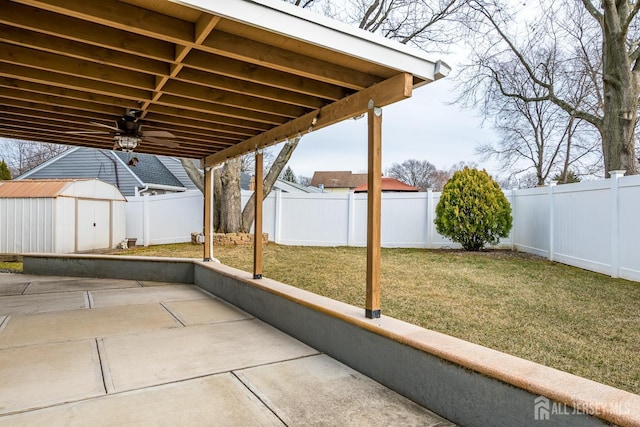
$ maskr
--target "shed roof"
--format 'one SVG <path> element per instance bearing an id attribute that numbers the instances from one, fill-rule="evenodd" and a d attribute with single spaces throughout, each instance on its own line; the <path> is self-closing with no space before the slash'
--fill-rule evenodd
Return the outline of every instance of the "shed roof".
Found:
<path id="1" fill-rule="evenodd" d="M 35 180 L 0 181 L 0 198 L 54 198 L 62 196 L 125 201 L 125 199 L 116 187 L 96 179 L 33 179 Z"/>
<path id="2" fill-rule="evenodd" d="M 0 198 L 49 198 L 56 197 L 61 194 L 64 190 L 73 180 L 71 179 L 57 179 L 55 180 L 31 180 L 9 181 L 0 182 Z"/>
<path id="3" fill-rule="evenodd" d="M 409 185 L 394 178 L 388 177 L 382 177 L 381 191 L 386 192 L 418 192 L 421 190 L 419 188 Z M 356 193 L 367 192 L 368 190 L 368 182 L 357 187 L 352 190 Z"/>
<path id="4" fill-rule="evenodd" d="M 0 137 L 110 149 L 114 146 L 114 132 L 107 129 L 129 109 L 137 110 L 144 131 L 171 132 L 179 146 L 144 139 L 135 150 L 139 152 L 208 159 L 209 165 L 366 112 L 370 99 L 379 107 L 410 97 L 414 88 L 444 76 L 450 71 L 446 64 L 427 59 L 424 53 L 325 18 L 278 0 L 99 0 L 0 0 Z"/>

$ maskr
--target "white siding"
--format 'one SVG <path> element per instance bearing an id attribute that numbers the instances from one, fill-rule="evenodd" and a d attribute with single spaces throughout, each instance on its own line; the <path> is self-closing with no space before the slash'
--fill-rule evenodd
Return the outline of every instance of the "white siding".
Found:
<path id="1" fill-rule="evenodd" d="M 0 199 L 0 225 L 2 229 L 0 233 L 0 253 L 52 252 L 54 239 L 53 212 L 53 199 L 47 198 L 30 198 L 28 199 Z"/>
<path id="2" fill-rule="evenodd" d="M 56 224 L 54 233 L 55 239 L 55 248 L 54 252 L 59 253 L 72 253 L 75 251 L 76 227 L 76 207 L 75 198 L 67 197 L 60 197 L 55 200 L 55 206 L 53 222 Z"/>

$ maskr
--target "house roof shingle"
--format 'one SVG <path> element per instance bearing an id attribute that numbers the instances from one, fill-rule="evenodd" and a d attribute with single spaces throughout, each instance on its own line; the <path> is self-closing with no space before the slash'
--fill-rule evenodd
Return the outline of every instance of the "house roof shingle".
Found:
<path id="1" fill-rule="evenodd" d="M 183 183 L 178 180 L 158 158 L 154 155 L 139 153 L 132 154 L 118 151 L 112 151 L 126 164 L 129 162 L 130 158 L 135 157 L 139 160 L 136 166 L 130 166 L 130 168 L 138 177 L 143 183 L 163 185 L 175 187 L 184 187 Z"/>

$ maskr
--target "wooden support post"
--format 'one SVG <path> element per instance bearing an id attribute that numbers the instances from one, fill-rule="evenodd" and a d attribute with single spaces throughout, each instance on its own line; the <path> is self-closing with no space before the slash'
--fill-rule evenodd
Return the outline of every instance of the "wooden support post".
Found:
<path id="1" fill-rule="evenodd" d="M 204 215 L 203 222 L 204 228 L 203 232 L 204 236 L 204 249 L 203 261 L 211 261 L 213 254 L 213 207 L 213 176 L 214 172 L 213 168 L 208 168 L 205 161 L 204 168 L 204 182 L 205 186 L 204 197 Z"/>
<path id="2" fill-rule="evenodd" d="M 368 212 L 367 219 L 367 261 L 366 284 L 366 299 L 365 314 L 367 318 L 377 318 L 381 317 L 380 300 L 381 243 L 381 195 L 382 173 L 381 160 L 382 126 L 382 109 L 375 106 L 373 101 L 369 101 L 368 118 L 368 180 L 367 203 Z"/>
<path id="3" fill-rule="evenodd" d="M 255 157 L 255 179 L 254 202 L 255 215 L 254 232 L 254 271 L 253 275 L 254 279 L 262 279 L 262 250 L 263 246 L 262 239 L 263 209 L 263 155 L 262 150 L 257 150 Z"/>

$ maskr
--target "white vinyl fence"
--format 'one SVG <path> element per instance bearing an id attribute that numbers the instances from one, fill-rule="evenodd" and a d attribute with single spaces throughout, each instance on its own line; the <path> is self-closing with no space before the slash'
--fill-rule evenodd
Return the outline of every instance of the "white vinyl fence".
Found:
<path id="1" fill-rule="evenodd" d="M 640 176 L 616 177 L 610 179 L 558 186 L 509 191 L 505 193 L 512 206 L 514 225 L 510 236 L 500 242 L 500 246 L 545 256 L 549 259 L 617 277 L 640 281 L 640 252 L 635 248 L 640 236 L 636 218 L 640 212 Z M 366 246 L 366 194 L 320 194 L 286 193 L 275 191 L 265 200 L 263 227 L 270 240 L 283 245 L 321 246 Z M 198 191 L 179 194 L 130 198 L 127 210 L 127 236 L 139 238 L 139 244 L 153 244 L 190 241 L 190 232 L 202 230 L 202 196 Z M 384 193 L 382 199 L 382 247 L 455 248 L 460 247 L 436 232 L 434 222 L 436 207 L 441 193 L 428 191 L 421 193 Z M 243 191 L 243 205 L 252 193 Z"/>
<path id="2" fill-rule="evenodd" d="M 174 243 L 189 242 L 191 238 L 191 232 L 201 232 L 203 227 L 203 208 L 204 204 L 202 193 L 196 190 L 184 192 L 150 196 L 128 197 L 126 205 L 126 232 L 127 238 L 137 238 L 136 244 L 146 246 L 150 245 Z"/>

